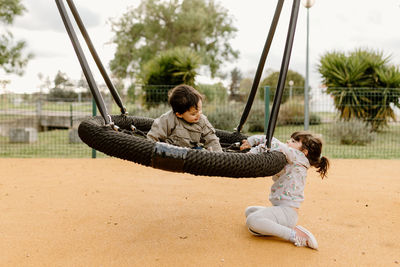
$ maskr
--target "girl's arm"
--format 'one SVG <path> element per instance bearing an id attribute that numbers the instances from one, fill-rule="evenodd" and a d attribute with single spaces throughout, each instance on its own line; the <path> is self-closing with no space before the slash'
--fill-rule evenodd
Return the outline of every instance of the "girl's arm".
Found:
<path id="1" fill-rule="evenodd" d="M 240 150 L 249 149 L 260 144 L 264 144 L 266 141 L 266 137 L 263 135 L 254 135 L 248 138 L 249 139 L 242 140 L 242 143 L 240 147 Z"/>
<path id="2" fill-rule="evenodd" d="M 258 145 L 263 144 L 266 142 L 266 136 L 264 135 L 252 135 L 254 136 L 250 136 L 247 140 L 248 142 L 251 147 L 254 146 Z"/>
<path id="3" fill-rule="evenodd" d="M 291 148 L 286 144 L 281 142 L 277 139 L 273 137 L 271 141 L 271 151 L 278 151 L 282 152 L 286 156 L 288 163 L 293 163 L 300 153 L 302 153 L 302 152 L 296 149 Z"/>

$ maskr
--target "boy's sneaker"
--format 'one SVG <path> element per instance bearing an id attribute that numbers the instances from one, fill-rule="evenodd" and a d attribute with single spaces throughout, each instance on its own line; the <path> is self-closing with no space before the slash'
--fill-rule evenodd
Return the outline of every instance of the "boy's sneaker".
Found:
<path id="1" fill-rule="evenodd" d="M 304 237 L 296 235 L 293 240 L 294 244 L 295 245 L 299 247 L 304 246 L 306 246 L 317 250 L 318 248 L 318 244 L 316 239 L 311 232 L 306 229 L 303 227 L 298 225 L 295 228 L 302 232 L 307 236 L 305 237 Z"/>

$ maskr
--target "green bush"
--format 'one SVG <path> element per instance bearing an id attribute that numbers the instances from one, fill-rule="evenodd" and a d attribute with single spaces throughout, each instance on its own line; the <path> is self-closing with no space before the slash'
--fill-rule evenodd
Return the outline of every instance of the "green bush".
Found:
<path id="1" fill-rule="evenodd" d="M 142 87 L 145 93 L 142 97 L 143 102 L 147 108 L 156 107 L 157 105 L 164 104 L 168 103 L 168 92 L 175 86 L 154 85 L 146 85 Z"/>
<path id="2" fill-rule="evenodd" d="M 161 104 L 159 105 L 154 107 L 146 108 L 142 108 L 139 106 L 134 107 L 136 108 L 132 108 L 128 109 L 128 114 L 130 114 L 134 116 L 144 117 L 151 118 L 155 119 L 156 118 L 170 110 L 172 108 L 167 104 Z"/>
<path id="3" fill-rule="evenodd" d="M 214 102 L 218 102 L 225 101 L 227 98 L 227 91 L 225 87 L 224 87 L 222 83 L 217 83 L 215 84 L 199 84 L 195 87 L 201 94 L 205 96 L 205 100 L 209 103 Z"/>
<path id="4" fill-rule="evenodd" d="M 58 102 L 56 101 L 72 102 L 77 100 L 78 98 L 78 94 L 70 89 L 54 88 L 52 88 L 49 92 L 47 99 L 49 101 Z"/>
<path id="5" fill-rule="evenodd" d="M 294 99 L 288 101 L 280 106 L 280 109 L 277 122 L 277 125 L 299 125 L 304 124 L 304 104 L 302 98 L 292 98 Z M 309 121 L 310 125 L 317 125 L 321 123 L 321 118 L 317 115 L 314 113 L 310 113 L 309 116 Z"/>
<path id="6" fill-rule="evenodd" d="M 376 133 L 372 131 L 372 126 L 368 125 L 364 122 L 360 120 L 356 119 L 352 119 L 348 121 L 339 121 L 336 125 L 332 132 L 334 138 L 338 138 L 341 144 L 348 145 L 365 145 L 370 143 L 376 139 Z"/>
<path id="7" fill-rule="evenodd" d="M 250 132 L 264 132 L 264 123 L 265 121 L 264 116 L 265 110 L 263 102 L 259 103 L 258 102 L 258 106 L 255 102 L 249 114 L 248 120 L 246 121 L 247 129 Z"/>
<path id="8" fill-rule="evenodd" d="M 242 107 L 240 107 L 236 104 L 233 104 L 228 107 L 227 105 L 205 105 L 204 112 L 203 112 L 207 117 L 210 122 L 214 127 L 214 128 L 223 130 L 232 131 L 238 126 L 240 120 Z"/>

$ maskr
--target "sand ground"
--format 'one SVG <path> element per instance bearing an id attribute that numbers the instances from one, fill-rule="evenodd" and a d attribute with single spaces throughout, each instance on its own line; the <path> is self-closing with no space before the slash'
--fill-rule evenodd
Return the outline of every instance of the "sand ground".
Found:
<path id="1" fill-rule="evenodd" d="M 313 232 L 319 243 L 319 251 L 296 247 L 289 243 L 276 238 L 256 237 L 249 234 L 245 226 L 244 209 L 249 205 L 269 205 L 267 195 L 272 182 L 271 178 L 232 179 L 228 178 L 196 176 L 188 174 L 166 172 L 114 158 L 106 159 L 0 159 L 0 266 L 400 266 L 400 161 L 390 160 L 333 160 L 328 179 L 321 180 L 312 168 L 309 172 L 306 190 L 306 200 L 300 210 L 299 223 Z"/>

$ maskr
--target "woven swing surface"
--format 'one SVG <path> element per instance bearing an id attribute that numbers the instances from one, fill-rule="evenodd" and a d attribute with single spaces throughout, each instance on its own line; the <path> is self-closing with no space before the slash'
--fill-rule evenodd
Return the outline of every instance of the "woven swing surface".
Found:
<path id="1" fill-rule="evenodd" d="M 399 160 L 333 160 L 328 178 L 321 180 L 313 168 L 309 172 L 306 189 L 306 200 L 300 210 L 299 223 L 314 233 L 319 243 L 319 251 L 296 247 L 289 243 L 275 238 L 251 236 L 245 226 L 244 209 L 249 205 L 268 205 L 267 195 L 272 182 L 271 178 L 238 179 L 198 176 L 182 173 L 172 173 L 113 158 L 97 159 L 0 159 L 1 178 L 0 183 L 0 237 L 0 265 L 5 266 L 294 266 L 398 266 L 400 262 L 400 185 L 398 173 Z"/>

